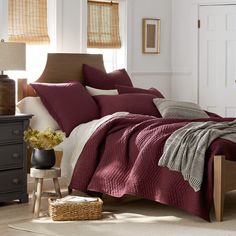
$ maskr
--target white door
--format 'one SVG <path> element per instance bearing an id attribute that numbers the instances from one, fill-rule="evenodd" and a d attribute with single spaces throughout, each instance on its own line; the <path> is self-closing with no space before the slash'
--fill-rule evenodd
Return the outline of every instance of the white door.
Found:
<path id="1" fill-rule="evenodd" d="M 225 117 L 236 117 L 236 5 L 219 5 L 217 6 L 200 6 L 199 17 L 200 15 L 199 44 L 199 104 L 203 109 L 214 112 Z"/>

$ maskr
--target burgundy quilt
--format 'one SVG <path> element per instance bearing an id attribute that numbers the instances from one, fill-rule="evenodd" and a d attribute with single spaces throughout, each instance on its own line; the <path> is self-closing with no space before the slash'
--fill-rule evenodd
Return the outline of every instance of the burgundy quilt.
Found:
<path id="1" fill-rule="evenodd" d="M 206 220 L 210 221 L 209 213 L 213 202 L 213 158 L 215 154 L 226 155 L 226 159 L 233 160 L 235 158 L 236 144 L 226 140 L 220 139 L 215 140 L 208 149 L 206 154 L 204 175 L 201 190 L 196 192 L 192 189 L 179 172 L 171 171 L 164 167 L 158 167 L 158 161 L 161 156 L 166 139 L 176 130 L 191 121 L 191 120 L 157 118 L 150 116 L 132 114 L 122 117 L 116 117 L 108 121 L 98 128 L 86 144 L 76 164 L 70 185 L 70 188 L 86 192 L 93 191 L 107 194 L 116 197 L 121 197 L 127 194 L 141 197 L 183 209 Z M 210 120 L 221 121 L 230 121 L 234 119 L 218 118 L 211 118 L 209 119 L 199 119 L 193 121 L 206 121 Z"/>

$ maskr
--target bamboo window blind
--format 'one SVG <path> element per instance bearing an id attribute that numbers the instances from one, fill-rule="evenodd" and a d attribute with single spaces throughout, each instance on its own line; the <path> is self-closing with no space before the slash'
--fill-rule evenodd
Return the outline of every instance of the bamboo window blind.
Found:
<path id="1" fill-rule="evenodd" d="M 95 1 L 88 1 L 88 35 L 87 44 L 88 48 L 121 48 L 121 43 L 119 29 L 119 6 L 118 2 Z"/>
<path id="2" fill-rule="evenodd" d="M 48 34 L 47 21 L 47 0 L 8 0 L 8 40 L 11 42 L 23 42 L 31 44 L 36 44 L 49 43 L 50 41 Z"/>

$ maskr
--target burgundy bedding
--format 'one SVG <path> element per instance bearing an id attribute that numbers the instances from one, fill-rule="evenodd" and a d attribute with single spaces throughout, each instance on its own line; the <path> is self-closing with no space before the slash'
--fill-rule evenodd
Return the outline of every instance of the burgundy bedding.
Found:
<path id="1" fill-rule="evenodd" d="M 98 95 L 93 97 L 97 104 L 99 108 L 100 113 L 100 117 L 101 117 L 118 112 L 122 111 L 123 112 L 127 112 L 135 114 L 140 114 L 158 117 L 162 117 L 159 111 L 155 106 L 152 99 L 157 98 L 153 95 L 149 94 L 143 94 L 139 93 L 141 94 L 130 94 L 108 95 Z"/>
<path id="2" fill-rule="evenodd" d="M 171 171 L 164 167 L 158 167 L 158 161 L 161 156 L 166 139 L 176 130 L 192 120 L 154 118 L 151 116 L 129 114 L 128 116 L 114 118 L 108 121 L 98 128 L 86 144 L 76 164 L 70 185 L 70 188 L 86 192 L 93 191 L 107 194 L 112 196 L 119 197 L 127 194 L 141 197 L 183 209 L 206 220 L 210 221 L 209 212 L 213 202 L 213 181 L 212 177 L 213 171 L 212 167 L 214 154 L 225 154 L 227 159 L 233 160 L 233 155 L 236 151 L 236 144 L 222 139 L 218 139 L 213 142 L 206 153 L 205 168 L 202 186 L 200 191 L 195 192 L 183 178 L 179 172 Z M 210 120 L 221 121 L 230 121 L 233 119 L 219 118 L 206 118 L 193 121 L 206 121 Z"/>
<path id="3" fill-rule="evenodd" d="M 83 74 L 85 82 L 86 85 L 92 87 L 99 89 L 116 89 L 116 85 L 121 85 L 133 87 L 132 82 L 126 70 L 125 69 L 121 69 L 113 71 L 114 72 L 107 73 L 85 64 L 83 64 Z"/>
<path id="4" fill-rule="evenodd" d="M 146 89 L 133 87 L 128 86 L 116 85 L 116 89 L 118 90 L 119 94 L 142 93 L 147 94 L 151 94 L 155 96 L 156 97 L 160 98 L 164 98 L 163 94 L 158 90 L 155 88 Z"/>

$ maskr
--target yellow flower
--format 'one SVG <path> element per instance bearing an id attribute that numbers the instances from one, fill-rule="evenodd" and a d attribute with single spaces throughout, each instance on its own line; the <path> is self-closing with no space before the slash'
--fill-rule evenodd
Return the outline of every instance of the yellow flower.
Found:
<path id="1" fill-rule="evenodd" d="M 55 131 L 49 128 L 48 129 L 44 131 L 40 131 L 33 129 L 30 128 L 24 132 L 24 139 L 31 147 L 39 149 L 43 149 L 46 150 L 51 149 L 62 142 L 64 137 L 64 133 L 60 131 Z"/>

